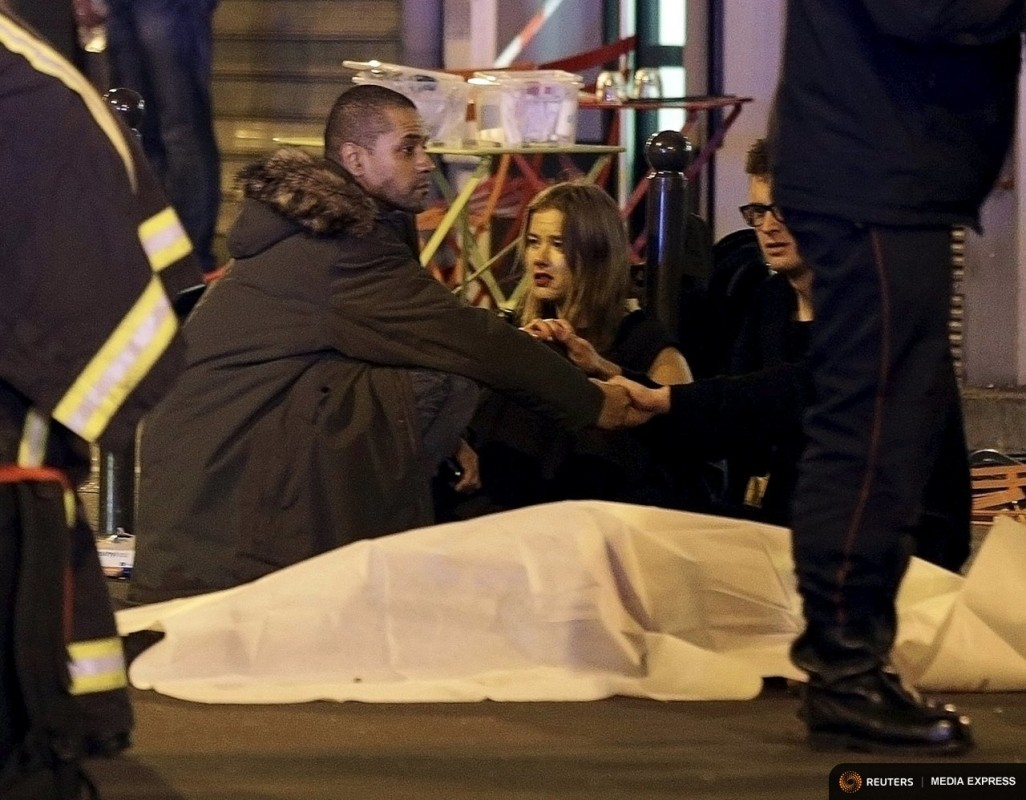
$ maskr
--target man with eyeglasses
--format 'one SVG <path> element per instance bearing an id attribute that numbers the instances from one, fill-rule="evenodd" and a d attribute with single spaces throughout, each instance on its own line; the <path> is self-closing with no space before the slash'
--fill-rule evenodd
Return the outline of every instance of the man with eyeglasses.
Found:
<path id="1" fill-rule="evenodd" d="M 772 274 L 757 292 L 738 340 L 735 344 L 729 371 L 734 374 L 750 372 L 781 362 L 797 362 L 805 356 L 809 322 L 813 319 L 811 295 L 812 272 L 799 253 L 797 244 L 785 222 L 783 213 L 773 200 L 769 149 L 765 139 L 759 139 L 748 150 L 745 169 L 748 176 L 748 203 L 739 208 L 746 225 L 754 229 L 762 257 Z"/>
<path id="2" fill-rule="evenodd" d="M 727 364 L 727 372 L 732 375 L 747 375 L 783 365 L 800 365 L 805 359 L 812 314 L 811 293 L 812 273 L 799 254 L 797 245 L 773 199 L 768 146 L 764 139 L 758 139 L 749 149 L 745 165 L 748 181 L 748 202 L 740 208 L 742 219 L 754 231 L 763 260 L 769 269 L 764 280 L 753 290 Z M 796 423 L 787 437 L 766 433 L 764 447 L 744 447 L 728 459 L 728 468 L 725 511 L 780 525 L 789 525 L 791 499 L 796 478 L 796 465 L 805 441 Z M 799 416 L 807 398 L 803 396 L 794 396 L 795 416 Z M 749 388 L 757 391 L 758 384 Z"/>
<path id="3" fill-rule="evenodd" d="M 729 485 L 716 511 L 725 515 L 750 517 L 777 524 L 788 524 L 796 464 L 804 442 L 800 420 L 812 393 L 804 360 L 811 307 L 809 300 L 810 273 L 798 253 L 797 247 L 773 201 L 766 141 L 758 139 L 750 150 L 745 164 L 749 178 L 748 203 L 739 208 L 745 223 L 754 228 L 765 265 L 765 277 L 746 303 L 743 320 L 729 357 L 728 374 L 704 378 L 678 386 L 657 386 L 639 375 L 625 371 L 626 378 L 613 379 L 629 389 L 633 406 L 628 424 L 651 422 L 643 431 L 654 450 L 661 451 L 668 462 L 689 465 L 711 459 L 726 459 L 729 464 Z M 748 486 L 758 486 L 757 498 Z"/>

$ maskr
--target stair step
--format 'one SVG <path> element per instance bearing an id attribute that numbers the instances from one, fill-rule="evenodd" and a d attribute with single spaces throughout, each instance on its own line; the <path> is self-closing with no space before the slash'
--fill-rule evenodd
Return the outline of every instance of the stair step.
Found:
<path id="1" fill-rule="evenodd" d="M 351 85 L 349 81 L 311 77 L 285 79 L 280 76 L 270 77 L 232 77 L 228 78 L 215 76 L 211 83 L 213 101 L 219 116 L 318 121 L 322 122 L 340 93 Z"/>
<path id="2" fill-rule="evenodd" d="M 398 61 L 400 48 L 396 39 L 335 39 L 327 41 L 309 39 L 289 41 L 284 47 L 280 40 L 235 39 L 219 37 L 215 51 L 214 74 L 218 76 L 229 76 L 245 74 L 264 77 L 281 74 L 285 76 L 310 75 L 322 78 L 332 77 L 348 81 L 354 73 L 341 65 L 346 60 L 365 61 L 373 59 L 388 62 Z"/>
<path id="3" fill-rule="evenodd" d="M 274 140 L 284 137 L 317 137 L 323 134 L 325 112 L 321 119 L 313 121 L 279 120 L 252 118 L 233 118 L 221 117 L 215 120 L 215 133 L 222 159 L 236 156 L 248 159 L 281 146 Z"/>
<path id="4" fill-rule="evenodd" d="M 222 200 L 214 246 L 220 258 L 226 258 L 224 237 L 237 215 L 243 198 L 234 184 L 238 170 L 279 146 L 274 140 L 279 137 L 320 137 L 328 111 L 339 94 L 351 85 L 352 72 L 341 65 L 344 60 L 366 61 L 373 59 L 392 62 L 401 61 L 402 0 L 221 0 L 214 17 L 214 58 L 212 87 L 216 134 L 222 161 L 221 176 Z"/>
<path id="5" fill-rule="evenodd" d="M 242 195 L 235 183 L 236 176 L 241 169 L 259 159 L 257 155 L 244 159 L 221 159 L 221 187 L 222 203 L 229 200 L 236 201 L 241 199 Z"/>
<path id="6" fill-rule="evenodd" d="M 399 4 L 396 0 L 223 0 L 216 13 L 214 23 L 216 37 L 228 36 L 274 37 L 282 48 L 290 45 L 280 40 L 300 37 L 312 37 L 324 39 L 366 38 L 373 37 L 399 39 L 401 19 Z"/>

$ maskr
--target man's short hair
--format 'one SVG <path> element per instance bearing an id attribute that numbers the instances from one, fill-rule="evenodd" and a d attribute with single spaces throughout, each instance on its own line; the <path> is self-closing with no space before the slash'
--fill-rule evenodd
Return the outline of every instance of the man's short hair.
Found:
<path id="1" fill-rule="evenodd" d="M 415 104 L 403 94 L 376 84 L 359 84 L 342 93 L 335 102 L 328 116 L 324 133 L 325 157 L 330 160 L 338 161 L 338 154 L 343 143 L 350 142 L 371 149 L 379 136 L 391 130 L 392 124 L 387 115 L 387 109 L 416 109 Z"/>
<path id="2" fill-rule="evenodd" d="M 764 177 L 769 176 L 771 171 L 770 166 L 770 157 L 769 148 L 766 139 L 760 138 L 752 144 L 747 153 L 745 171 L 749 176 Z"/>

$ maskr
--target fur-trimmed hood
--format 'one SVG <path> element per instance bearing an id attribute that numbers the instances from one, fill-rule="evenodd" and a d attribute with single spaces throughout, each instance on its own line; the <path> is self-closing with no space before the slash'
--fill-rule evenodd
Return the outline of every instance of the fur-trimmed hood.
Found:
<path id="1" fill-rule="evenodd" d="M 296 225 L 318 235 L 335 235 L 346 233 L 362 236 L 370 232 L 380 211 L 377 202 L 364 191 L 343 168 L 333 162 L 296 148 L 281 148 L 262 161 L 250 164 L 238 173 L 236 183 L 242 190 L 244 197 L 258 202 L 245 204 L 229 235 L 229 248 L 235 255 L 243 255 L 258 251 L 294 232 Z M 278 227 L 272 223 L 276 216 L 283 224 Z M 277 213 L 272 215 L 266 213 L 267 207 Z"/>

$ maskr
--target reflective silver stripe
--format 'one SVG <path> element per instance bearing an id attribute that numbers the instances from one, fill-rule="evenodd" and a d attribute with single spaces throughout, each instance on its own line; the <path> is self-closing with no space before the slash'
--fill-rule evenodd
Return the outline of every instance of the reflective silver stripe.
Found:
<path id="1" fill-rule="evenodd" d="M 76 695 L 106 691 L 127 686 L 127 678 L 121 642 L 117 637 L 69 643 L 67 650 L 69 658 L 68 667 L 71 678 L 70 694 Z"/>
<path id="2" fill-rule="evenodd" d="M 127 396 L 138 384 L 168 346 L 177 328 L 177 321 L 159 278 L 153 277 L 141 296 L 54 409 L 52 417 L 89 442 L 96 441 Z"/>
<path id="3" fill-rule="evenodd" d="M 143 222 L 139 227 L 139 237 L 154 272 L 159 272 L 188 254 L 193 248 L 175 211 L 169 207 Z"/>

